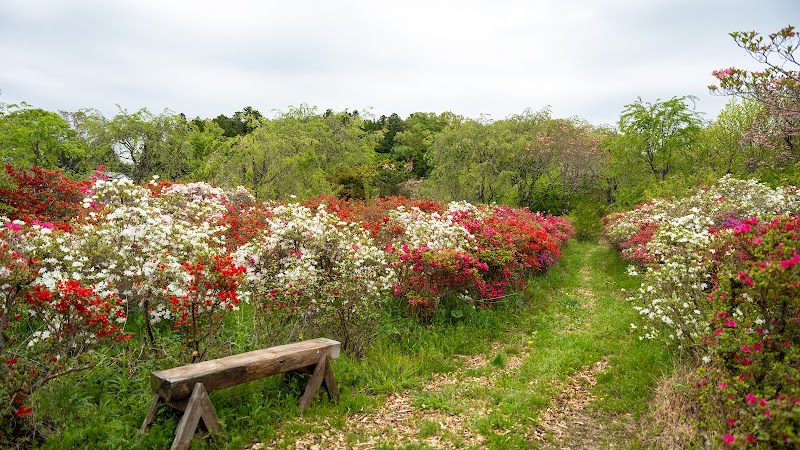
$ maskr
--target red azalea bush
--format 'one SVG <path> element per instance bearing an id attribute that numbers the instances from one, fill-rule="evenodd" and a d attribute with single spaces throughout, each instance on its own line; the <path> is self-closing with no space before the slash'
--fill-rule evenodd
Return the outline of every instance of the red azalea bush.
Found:
<path id="1" fill-rule="evenodd" d="M 573 228 L 565 219 L 532 212 L 526 208 L 516 209 L 505 206 L 492 206 L 487 208 L 491 214 L 483 220 L 489 224 L 489 228 L 504 235 L 513 246 L 515 259 L 524 269 L 527 275 L 546 269 L 560 257 L 560 247 L 576 234 Z"/>
<path id="2" fill-rule="evenodd" d="M 188 359 L 192 362 L 204 360 L 215 335 L 220 330 L 223 316 L 226 312 L 236 310 L 240 301 L 237 289 L 243 279 L 246 269 L 233 263 L 232 257 L 230 255 L 223 257 L 203 258 L 194 264 L 187 262 L 181 266 L 186 275 L 186 294 L 181 296 L 171 296 L 169 300 L 175 322 L 174 331 L 179 331 L 184 339 L 184 346 L 190 353 Z"/>
<path id="3" fill-rule="evenodd" d="M 394 290 L 395 295 L 404 299 L 419 316 L 430 317 L 439 305 L 439 299 L 446 297 L 484 304 L 489 304 L 512 289 L 522 289 L 527 276 L 545 269 L 560 256 L 560 247 L 574 235 L 574 229 L 566 220 L 529 211 L 502 206 L 475 207 L 471 205 L 454 204 L 449 207 L 433 201 L 395 196 L 366 202 L 359 200 L 345 200 L 322 195 L 304 202 L 304 206 L 314 209 L 323 204 L 344 222 L 358 222 L 391 254 L 398 258 L 395 268 L 398 274 L 398 280 Z M 430 227 L 450 229 L 453 234 L 447 244 L 442 244 L 432 235 L 419 242 L 418 230 L 410 231 L 405 213 L 411 213 L 424 220 L 432 220 Z M 460 241 L 457 236 L 463 234 L 466 240 Z"/>
<path id="4" fill-rule="evenodd" d="M 217 221 L 217 225 L 221 226 L 225 229 L 224 233 L 225 247 L 228 252 L 233 252 L 237 248 L 251 241 L 259 235 L 264 229 L 268 227 L 268 221 L 272 216 L 271 209 L 267 208 L 262 202 L 250 204 L 233 204 L 229 205 L 227 213 Z"/>
<path id="5" fill-rule="evenodd" d="M 89 369 L 78 358 L 104 340 L 126 340 L 132 336 L 123 332 L 121 325 L 126 319 L 119 297 L 112 293 L 98 292 L 95 288 L 74 280 L 62 280 L 53 289 L 38 284 L 26 289 L 25 283 L 31 282 L 30 269 L 35 266 L 35 261 L 30 261 L 11 267 L 6 259 L 3 266 L 5 270 L 13 270 L 10 277 L 11 283 L 3 284 L 3 314 L 0 319 L 0 381 L 0 443 L 10 440 L 21 434 L 29 434 L 25 430 L 32 427 L 24 420 L 33 411 L 29 401 L 31 396 L 46 383 L 65 374 L 78 370 Z"/>
<path id="6" fill-rule="evenodd" d="M 796 448 L 800 443 L 800 216 L 792 216 L 761 223 L 755 218 L 744 221 L 734 232 L 731 257 L 723 261 L 718 274 L 718 284 L 709 296 L 715 312 L 710 319 L 711 332 L 705 341 L 709 347 L 710 365 L 704 370 L 707 376 L 701 387 L 707 409 L 718 415 L 723 443 L 732 446 L 747 446 L 755 443 L 770 448 Z"/>
<path id="7" fill-rule="evenodd" d="M 6 163 L 5 171 L 11 181 L 10 185 L 0 186 L 0 206 L 4 206 L 7 211 L 3 213 L 12 219 L 17 219 L 27 222 L 37 221 L 45 223 L 52 222 L 59 228 L 69 227 L 67 222 L 79 216 L 82 211 L 82 201 L 91 186 L 91 181 L 83 181 L 77 182 L 66 178 L 61 170 L 48 170 L 35 166 L 28 169 L 18 169 Z"/>
<path id="8" fill-rule="evenodd" d="M 395 267 L 398 280 L 393 289 L 393 293 L 397 296 L 406 299 L 410 308 L 417 310 L 428 309 L 420 314 L 428 318 L 438 305 L 441 297 L 448 294 L 462 295 L 468 299 L 475 295 L 488 296 L 490 293 L 480 273 L 488 271 L 488 266 L 466 252 L 454 249 L 432 249 L 424 245 L 418 248 L 406 244 L 399 247 L 387 246 L 387 251 L 397 256 L 400 262 Z"/>

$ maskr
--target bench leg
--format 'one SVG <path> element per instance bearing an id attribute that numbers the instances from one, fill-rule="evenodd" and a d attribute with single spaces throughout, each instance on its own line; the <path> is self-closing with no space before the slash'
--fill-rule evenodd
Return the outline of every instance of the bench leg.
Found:
<path id="1" fill-rule="evenodd" d="M 160 396 L 156 394 L 154 396 L 147 413 L 137 438 L 137 444 L 142 438 L 146 430 L 154 420 L 157 410 L 158 404 L 161 400 Z"/>
<path id="2" fill-rule="evenodd" d="M 334 378 L 332 368 L 330 364 L 330 357 L 327 357 L 325 363 L 325 370 L 323 382 L 322 384 L 328 393 L 329 399 L 334 400 L 338 399 L 339 393 L 338 386 Z"/>
<path id="3" fill-rule="evenodd" d="M 202 383 L 196 383 L 183 416 L 180 421 L 176 430 L 176 436 L 171 448 L 171 450 L 183 450 L 188 449 L 201 419 L 213 437 L 220 429 L 216 412 Z"/>
<path id="4" fill-rule="evenodd" d="M 335 400 L 339 395 L 338 387 L 334 378 L 330 362 L 330 356 L 326 353 L 320 359 L 316 365 L 304 393 L 299 402 L 299 409 L 301 413 L 311 402 L 314 398 L 320 386 L 324 386 L 330 398 Z"/>

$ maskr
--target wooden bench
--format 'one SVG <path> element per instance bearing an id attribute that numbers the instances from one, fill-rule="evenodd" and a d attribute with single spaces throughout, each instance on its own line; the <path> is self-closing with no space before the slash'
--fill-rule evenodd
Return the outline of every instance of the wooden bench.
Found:
<path id="1" fill-rule="evenodd" d="M 301 412 L 314 398 L 320 386 L 324 387 L 330 399 L 337 399 L 339 394 L 330 364 L 330 360 L 338 358 L 340 351 L 340 343 L 331 339 L 319 338 L 192 364 L 166 370 L 156 371 L 151 374 L 151 387 L 155 394 L 139 433 L 140 439 L 154 419 L 160 402 L 184 412 L 176 430 L 172 449 L 188 449 L 200 420 L 213 435 L 219 431 L 217 414 L 208 396 L 208 392 L 244 383 L 277 374 L 292 372 L 312 372 L 311 377 L 299 402 L 299 408 Z"/>

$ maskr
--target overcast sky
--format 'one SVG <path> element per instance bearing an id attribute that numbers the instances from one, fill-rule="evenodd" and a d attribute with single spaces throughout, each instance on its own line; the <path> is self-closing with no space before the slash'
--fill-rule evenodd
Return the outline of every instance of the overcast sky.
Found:
<path id="1" fill-rule="evenodd" d="M 413 112 L 452 112 L 477 119 L 482 113 L 494 119 L 549 106 L 554 117 L 579 117 L 598 125 L 615 123 L 624 105 L 641 99 L 652 102 L 690 94 L 700 97 L 696 108 L 712 120 L 729 99 L 710 95 L 706 87 L 714 82 L 710 71 L 728 66 L 757 67 L 726 33 L 751 29 L 767 34 L 791 24 L 800 26 L 800 5 L 797 0 L 634 0 L 422 1 L 338 0 L 334 1 L 162 0 L 0 0 L 0 103 L 26 103 L 52 111 L 94 108 L 112 117 L 119 109 L 181 112 L 190 117 L 213 117 L 251 106 L 268 116 L 303 103 L 324 109 L 369 111 L 376 116 L 398 113 L 402 118 Z"/>

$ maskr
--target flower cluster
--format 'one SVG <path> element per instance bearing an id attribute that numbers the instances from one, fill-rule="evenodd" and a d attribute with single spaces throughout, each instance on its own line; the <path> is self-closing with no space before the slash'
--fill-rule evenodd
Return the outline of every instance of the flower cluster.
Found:
<path id="1" fill-rule="evenodd" d="M 216 256 L 209 258 L 204 258 L 194 264 L 186 262 L 180 267 L 185 275 L 185 295 L 170 295 L 171 311 L 175 318 L 174 331 L 180 331 L 185 341 L 185 347 L 191 351 L 191 362 L 204 360 L 207 352 L 213 342 L 214 335 L 220 329 L 223 312 L 237 310 L 240 300 L 239 286 L 246 268 L 234 264 L 231 256 L 222 257 Z"/>
<path id="2" fill-rule="evenodd" d="M 344 200 L 321 196 L 305 202 L 309 208 L 324 204 L 344 222 L 356 222 L 366 229 L 384 250 L 396 259 L 393 266 L 397 274 L 397 283 L 391 291 L 421 317 L 430 317 L 443 299 L 488 305 L 515 288 L 521 288 L 529 275 L 545 269 L 558 258 L 560 247 L 575 234 L 572 226 L 563 219 L 532 212 L 526 209 L 515 209 L 503 206 L 478 206 L 463 202 L 455 202 L 445 205 L 426 200 L 389 197 L 369 202 Z"/>
<path id="3" fill-rule="evenodd" d="M 26 231 L 24 224 L 18 220 L 0 225 L 0 304 L 0 367 L 0 414 L 3 425 L 0 432 L 12 436 L 20 422 L 8 418 L 22 418 L 31 413 L 29 398 L 38 388 L 63 373 L 81 369 L 77 357 L 94 347 L 101 341 L 110 339 L 125 340 L 131 337 L 122 328 L 126 318 L 121 299 L 113 293 L 85 284 L 78 280 L 65 278 L 50 286 L 38 283 L 44 268 L 38 260 L 24 254 L 26 240 L 37 231 Z M 37 225 L 31 228 L 47 229 Z"/>
<path id="4" fill-rule="evenodd" d="M 7 213 L 22 221 L 31 222 L 53 223 L 56 228 L 67 227 L 70 220 L 81 214 L 80 201 L 89 188 L 90 182 L 76 182 L 65 177 L 61 171 L 53 170 L 46 170 L 40 167 L 33 167 L 29 169 L 18 169 L 6 163 L 5 171 L 12 183 L 0 187 L 0 208 L 10 209 Z"/>

